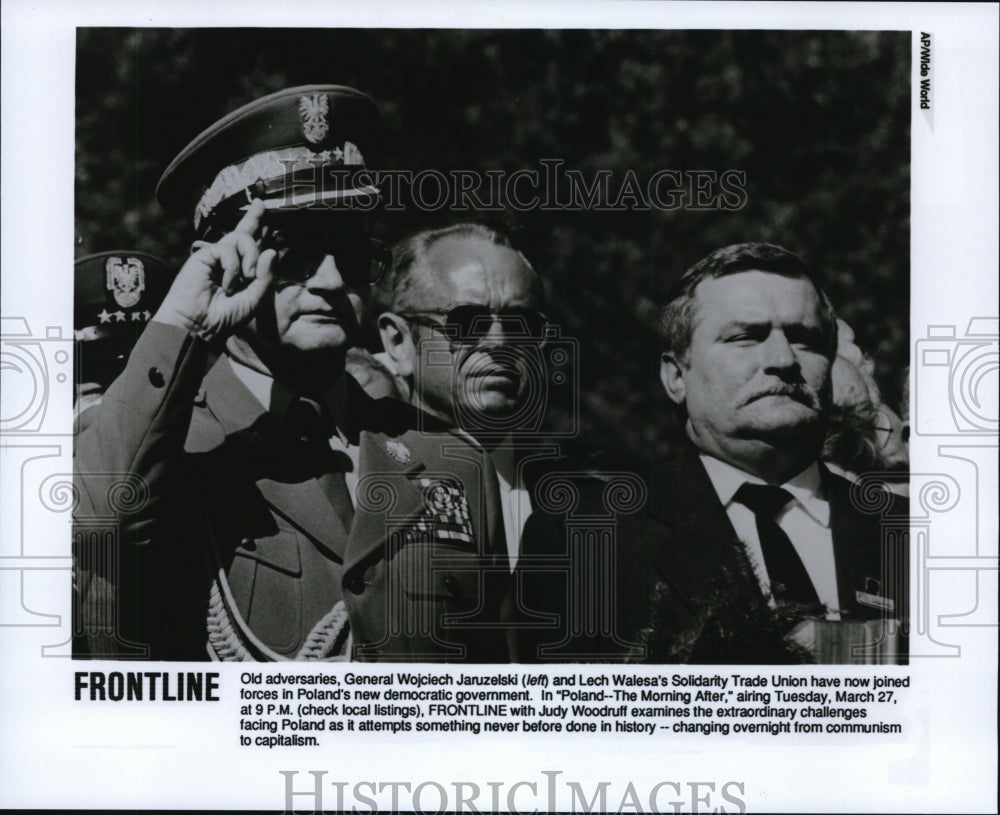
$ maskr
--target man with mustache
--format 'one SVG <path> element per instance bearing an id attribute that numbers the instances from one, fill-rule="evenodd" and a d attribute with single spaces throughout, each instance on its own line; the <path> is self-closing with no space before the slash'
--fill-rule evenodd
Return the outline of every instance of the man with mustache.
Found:
<path id="1" fill-rule="evenodd" d="M 837 323 L 829 299 L 802 260 L 779 246 L 748 242 L 719 249 L 688 269 L 674 286 L 660 321 L 664 345 L 659 376 L 685 430 L 678 454 L 651 467 L 647 509 L 618 519 L 615 576 L 605 590 L 615 602 L 614 629 L 623 642 L 618 653 L 637 661 L 741 664 L 807 661 L 900 661 L 905 659 L 905 639 L 889 636 L 906 617 L 907 562 L 905 553 L 907 505 L 880 488 L 853 493 L 848 481 L 830 473 L 819 461 L 831 405 L 831 368 L 837 349 Z M 527 592 L 530 609 L 558 613 L 564 603 L 552 581 Z M 566 632 L 550 632 L 548 642 L 557 642 Z M 524 534 L 536 538 L 533 518 Z M 570 575 L 580 585 L 589 581 Z"/>
<path id="2" fill-rule="evenodd" d="M 483 451 L 419 422 L 413 409 L 392 399 L 371 400 L 345 371 L 348 351 L 357 342 L 382 254 L 370 240 L 370 213 L 380 197 L 364 162 L 378 150 L 382 122 L 372 99 L 352 88 L 314 84 L 280 91 L 236 110 L 199 135 L 165 171 L 156 193 L 166 208 L 193 212 L 198 240 L 121 376 L 109 390 L 94 422 L 77 444 L 78 529 L 95 520 L 110 524 L 119 550 L 109 557 L 99 536 L 78 535 L 75 552 L 82 588 L 76 653 L 81 656 L 114 656 L 95 649 L 107 611 L 88 601 L 86 586 L 117 587 L 116 654 L 166 659 L 281 660 L 503 661 L 507 651 L 498 625 L 501 594 L 482 589 L 492 573 L 507 574 L 492 552 L 505 544 L 494 533 L 495 515 L 482 499 Z M 132 503 L 118 499 L 121 478 L 134 491 Z"/>
<path id="3" fill-rule="evenodd" d="M 683 421 L 686 440 L 679 456 L 661 468 L 651 487 L 651 518 L 662 525 L 662 538 L 648 541 L 665 632 L 672 629 L 675 640 L 663 653 L 679 658 L 699 650 L 690 628 L 711 624 L 719 601 L 754 604 L 763 594 L 777 614 L 767 621 L 824 618 L 828 621 L 905 620 L 906 550 L 883 538 L 883 517 L 906 518 L 907 506 L 891 499 L 867 507 L 846 481 L 828 472 L 819 462 L 831 405 L 831 370 L 837 347 L 837 323 L 830 300 L 801 259 L 779 246 L 752 243 L 724 247 L 691 267 L 675 286 L 660 322 L 665 343 L 660 380 Z M 759 660 L 743 643 L 735 650 L 747 661 Z M 840 653 L 829 658 L 865 661 L 865 656 Z"/>

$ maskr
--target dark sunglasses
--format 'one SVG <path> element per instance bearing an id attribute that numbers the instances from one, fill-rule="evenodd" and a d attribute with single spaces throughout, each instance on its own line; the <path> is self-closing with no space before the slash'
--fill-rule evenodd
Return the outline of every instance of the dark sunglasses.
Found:
<path id="1" fill-rule="evenodd" d="M 499 322 L 507 337 L 519 337 L 542 341 L 549 333 L 545 330 L 550 324 L 546 315 L 536 310 L 523 307 L 510 307 L 493 310 L 485 305 L 459 305 L 449 310 L 439 309 L 397 313 L 408 321 L 438 329 L 444 333 L 452 340 L 464 342 L 480 341 L 488 335 L 495 322 Z"/>
<path id="2" fill-rule="evenodd" d="M 298 233 L 279 228 L 268 227 L 261 239 L 260 250 L 272 249 L 276 250 L 275 276 L 282 281 L 305 282 L 314 274 L 325 256 L 330 255 L 334 257 L 339 273 L 349 286 L 373 285 L 380 280 L 391 261 L 391 252 L 380 240 L 343 232 L 338 233 L 308 232 Z"/>

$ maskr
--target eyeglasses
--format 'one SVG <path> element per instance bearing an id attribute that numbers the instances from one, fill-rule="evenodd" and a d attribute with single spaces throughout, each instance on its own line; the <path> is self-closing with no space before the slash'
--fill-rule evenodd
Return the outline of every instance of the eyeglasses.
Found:
<path id="1" fill-rule="evenodd" d="M 354 286 L 373 285 L 379 281 L 391 262 L 391 252 L 381 241 L 353 233 L 343 232 L 326 233 L 309 231 L 301 233 L 291 232 L 284 229 L 268 228 L 261 240 L 261 250 L 273 249 L 277 252 L 275 274 L 278 279 L 293 282 L 304 282 L 313 276 L 325 256 L 330 255 L 334 257 L 338 271 L 346 284 Z"/>
<path id="2" fill-rule="evenodd" d="M 497 321 L 507 337 L 520 338 L 542 341 L 548 336 L 549 319 L 542 312 L 524 307 L 510 307 L 494 310 L 484 305 L 458 305 L 450 310 L 436 309 L 408 312 L 397 312 L 399 316 L 411 322 L 440 330 L 453 341 L 468 342 L 479 342 L 488 336 Z"/>

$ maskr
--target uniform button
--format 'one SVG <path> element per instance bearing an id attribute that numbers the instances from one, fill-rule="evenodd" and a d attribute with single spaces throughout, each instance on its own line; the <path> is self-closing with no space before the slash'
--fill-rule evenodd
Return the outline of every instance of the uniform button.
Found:
<path id="1" fill-rule="evenodd" d="M 163 374 L 156 366 L 149 368 L 148 375 L 149 382 L 156 388 L 162 388 L 165 384 L 165 380 Z"/>
<path id="2" fill-rule="evenodd" d="M 444 581 L 444 585 L 448 592 L 454 596 L 458 596 L 460 594 L 458 580 L 452 575 L 447 575 Z"/>
<path id="3" fill-rule="evenodd" d="M 249 537 L 243 537 L 240 542 L 240 544 L 245 550 L 252 551 L 256 549 L 256 544 L 255 540 Z"/>

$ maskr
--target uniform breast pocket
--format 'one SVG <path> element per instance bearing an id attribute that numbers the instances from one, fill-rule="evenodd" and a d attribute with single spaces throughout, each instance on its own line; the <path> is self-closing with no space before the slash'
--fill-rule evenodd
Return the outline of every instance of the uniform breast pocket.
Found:
<path id="1" fill-rule="evenodd" d="M 280 653 L 288 653 L 298 647 L 302 638 L 301 578 L 303 573 L 300 551 L 305 539 L 296 529 L 280 518 L 275 517 L 276 529 L 268 534 L 240 534 L 227 577 L 238 610 L 254 635 L 264 643 Z"/>
<path id="2" fill-rule="evenodd" d="M 483 564 L 479 556 L 461 548 L 437 544 L 414 544 L 401 548 L 390 567 L 391 572 L 395 574 L 407 599 L 414 602 L 424 601 L 438 604 L 448 611 L 474 610 L 479 607 L 482 594 Z"/>

